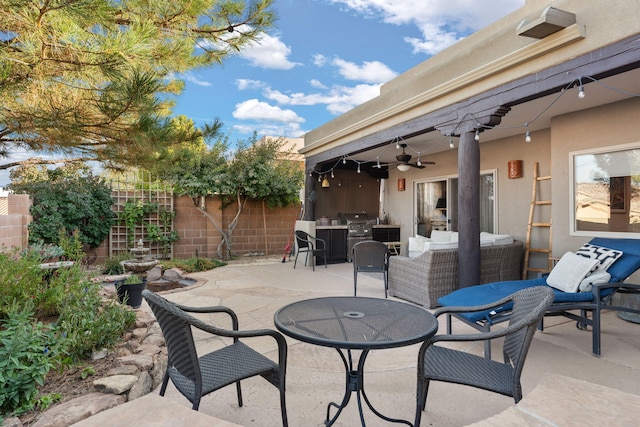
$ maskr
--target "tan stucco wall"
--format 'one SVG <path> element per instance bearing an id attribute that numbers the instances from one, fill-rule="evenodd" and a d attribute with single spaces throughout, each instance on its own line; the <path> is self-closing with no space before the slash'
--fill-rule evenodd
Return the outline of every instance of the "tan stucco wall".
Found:
<path id="1" fill-rule="evenodd" d="M 533 187 L 534 163 L 539 161 L 538 176 L 547 176 L 550 172 L 550 133 L 548 129 L 532 133 L 532 142 L 525 143 L 522 136 L 507 138 L 481 144 L 481 171 L 497 170 L 498 228 L 497 233 L 513 235 L 518 240 L 525 241 L 529 210 Z M 413 224 L 413 185 L 418 180 L 430 179 L 443 180 L 458 174 L 457 149 L 428 156 L 430 160 L 434 160 L 437 165 L 430 165 L 422 170 L 413 169 L 404 173 L 391 168 L 389 183 L 385 201 L 385 207 L 391 219 L 394 223 Z M 508 164 L 509 160 L 523 160 L 523 178 L 508 179 Z M 539 189 L 539 199 L 551 200 L 550 185 L 540 184 Z M 398 178 L 405 178 L 407 190 L 399 193 L 396 184 Z M 401 231 L 403 241 L 414 234 L 411 227 L 403 227 Z M 531 240 L 535 244 L 545 243 L 535 237 Z"/>

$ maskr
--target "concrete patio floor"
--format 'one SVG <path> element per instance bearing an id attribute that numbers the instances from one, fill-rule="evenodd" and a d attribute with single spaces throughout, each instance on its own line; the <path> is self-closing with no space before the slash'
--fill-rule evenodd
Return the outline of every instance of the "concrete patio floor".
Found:
<path id="1" fill-rule="evenodd" d="M 167 299 L 182 304 L 196 306 L 224 305 L 234 309 L 239 316 L 241 329 L 274 328 L 273 317 L 275 311 L 286 304 L 303 299 L 325 296 L 349 296 L 353 294 L 353 266 L 347 263 L 316 267 L 315 271 L 300 264 L 294 270 L 292 261 L 282 262 L 272 259 L 246 264 L 230 265 L 207 272 L 191 275 L 206 283 L 164 294 Z M 575 322 L 560 318 L 546 319 L 544 332 L 537 331 L 522 376 L 525 400 L 545 374 L 557 374 L 640 395 L 640 325 L 619 319 L 614 312 L 606 312 L 603 317 L 602 334 L 602 355 L 599 359 L 591 354 L 591 333 L 576 329 Z M 328 403 L 343 398 L 345 375 L 343 365 L 336 350 L 303 343 L 288 338 L 287 407 L 290 427 L 322 426 Z M 365 389 L 372 404 L 382 413 L 390 417 L 413 421 L 415 406 L 416 361 L 418 345 L 403 348 L 372 351 L 367 359 L 365 377 Z M 422 419 L 422 426 L 464 426 L 487 419 L 512 407 L 514 403 L 511 398 L 465 386 L 434 382 L 430 387 L 426 410 Z M 281 426 L 278 390 L 259 377 L 243 381 L 244 407 L 238 408 L 234 387 L 228 387 L 203 398 L 199 412 L 244 426 Z M 359 275 L 357 296 L 384 297 L 381 279 Z M 334 426 L 356 426 L 360 423 L 355 396 Z M 274 340 L 259 338 L 251 341 L 253 347 L 276 360 Z M 221 346 L 220 341 L 203 334 L 196 334 L 200 351 L 205 352 Z M 165 398 L 184 406 L 191 406 L 170 384 Z M 365 407 L 365 419 L 368 426 L 391 425 L 377 417 Z M 482 354 L 482 344 L 474 344 L 463 349 L 478 354 Z M 493 347 L 494 357 L 501 357 L 500 343 Z M 464 331 L 467 327 L 454 323 L 454 331 Z M 219 322 L 220 318 L 204 316 L 203 320 Z M 444 333 L 444 322 L 440 322 L 440 332 Z M 145 302 L 142 309 L 149 310 Z"/>

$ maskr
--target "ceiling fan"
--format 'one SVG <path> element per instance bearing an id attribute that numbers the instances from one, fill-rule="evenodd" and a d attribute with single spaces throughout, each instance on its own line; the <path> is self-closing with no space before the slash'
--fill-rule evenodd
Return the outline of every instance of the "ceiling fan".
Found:
<path id="1" fill-rule="evenodd" d="M 402 154 L 396 156 L 398 163 L 398 169 L 401 171 L 405 171 L 409 170 L 409 167 L 412 167 L 421 169 L 425 167 L 424 164 L 436 164 L 432 161 L 422 162 L 419 158 L 418 162 L 413 164 L 408 162 L 411 160 L 412 156 L 408 154 L 406 154 L 405 149 L 407 145 L 404 143 L 399 145 L 402 147 Z"/>

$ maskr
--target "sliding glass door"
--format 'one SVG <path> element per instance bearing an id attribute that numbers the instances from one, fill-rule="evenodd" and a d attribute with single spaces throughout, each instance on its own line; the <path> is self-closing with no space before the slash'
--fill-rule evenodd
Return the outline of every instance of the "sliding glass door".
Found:
<path id="1" fill-rule="evenodd" d="M 432 230 L 445 230 L 458 231 L 458 176 L 447 177 L 435 178 L 417 181 L 414 184 L 414 234 L 430 237 Z M 482 172 L 480 176 L 480 230 L 493 233 L 496 228 L 495 171 Z"/>

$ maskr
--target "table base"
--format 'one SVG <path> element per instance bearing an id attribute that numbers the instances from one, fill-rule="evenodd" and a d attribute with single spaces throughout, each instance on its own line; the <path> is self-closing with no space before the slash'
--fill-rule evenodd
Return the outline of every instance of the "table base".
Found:
<path id="1" fill-rule="evenodd" d="M 410 426 L 414 425 L 407 420 L 389 418 L 382 414 L 373 407 L 366 395 L 364 388 L 364 366 L 369 350 L 362 350 L 356 369 L 354 370 L 353 358 L 350 350 L 346 350 L 347 358 L 342 350 L 336 349 L 340 356 L 345 367 L 346 377 L 346 382 L 345 393 L 341 403 L 330 402 L 327 407 L 325 426 L 329 426 L 333 425 L 343 410 L 350 401 L 352 392 L 356 392 L 358 408 L 362 426 L 366 426 L 364 418 L 362 398 L 373 413 L 380 418 L 388 422 L 404 424 Z M 338 411 L 330 418 L 330 413 L 333 407 Z"/>

